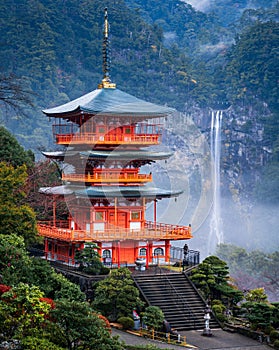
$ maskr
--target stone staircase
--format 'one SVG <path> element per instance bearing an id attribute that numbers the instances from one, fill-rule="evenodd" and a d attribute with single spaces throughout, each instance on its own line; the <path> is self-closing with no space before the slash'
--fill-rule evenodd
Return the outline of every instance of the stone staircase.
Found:
<path id="1" fill-rule="evenodd" d="M 204 316 L 205 302 L 202 298 L 185 273 L 164 273 L 162 268 L 159 274 L 154 275 L 142 273 L 138 273 L 133 275 L 134 280 L 143 297 L 149 305 L 160 307 L 164 314 L 166 320 L 170 323 L 171 327 L 177 330 L 203 330 L 205 326 Z M 212 314 L 210 322 L 210 328 L 220 328 L 220 326 Z"/>

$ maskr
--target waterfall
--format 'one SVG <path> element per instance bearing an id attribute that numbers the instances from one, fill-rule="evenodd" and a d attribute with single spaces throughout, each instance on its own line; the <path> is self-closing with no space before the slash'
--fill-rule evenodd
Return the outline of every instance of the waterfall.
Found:
<path id="1" fill-rule="evenodd" d="M 210 145 L 212 164 L 211 168 L 213 173 L 211 174 L 213 186 L 213 203 L 212 214 L 210 224 L 210 231 L 208 245 L 208 253 L 210 254 L 214 253 L 217 244 L 223 243 L 223 239 L 222 220 L 221 215 L 220 192 L 220 167 L 221 145 L 221 132 L 223 112 L 219 110 L 217 111 L 212 111 L 211 118 Z"/>

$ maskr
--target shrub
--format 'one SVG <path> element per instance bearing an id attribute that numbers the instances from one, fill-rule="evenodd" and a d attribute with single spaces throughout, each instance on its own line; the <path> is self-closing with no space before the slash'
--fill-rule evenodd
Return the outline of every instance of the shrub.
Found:
<path id="1" fill-rule="evenodd" d="M 270 335 L 271 332 L 274 331 L 274 327 L 273 327 L 270 325 L 268 326 L 264 329 L 264 333 L 268 335 Z"/>
<path id="2" fill-rule="evenodd" d="M 157 306 L 148 306 L 142 314 L 144 324 L 150 328 L 153 329 L 157 330 L 161 328 L 164 320 L 164 315 L 161 309 Z"/>
<path id="3" fill-rule="evenodd" d="M 110 268 L 106 267 L 107 266 L 102 266 L 101 268 L 100 275 L 108 275 L 110 272 Z"/>
<path id="4" fill-rule="evenodd" d="M 273 343 L 274 349 L 279 350 L 279 340 L 277 340 L 279 339 L 275 340 L 274 345 Z"/>
<path id="5" fill-rule="evenodd" d="M 276 342 L 274 341 L 279 340 L 279 332 L 275 330 L 274 330 L 270 332 L 270 338 L 271 342 Z"/>
<path id="6" fill-rule="evenodd" d="M 44 349 L 53 350 L 62 350 L 65 348 L 62 348 L 54 344 L 46 339 L 42 338 L 31 337 L 27 337 L 23 339 L 22 339 L 21 343 L 22 347 L 22 349 L 33 350 L 46 350 Z"/>
<path id="7" fill-rule="evenodd" d="M 132 329 L 134 327 L 134 323 L 133 319 L 129 317 L 123 317 L 125 316 L 121 317 L 117 320 L 119 324 L 120 323 L 123 327 L 123 329 L 127 330 L 128 329 Z"/>

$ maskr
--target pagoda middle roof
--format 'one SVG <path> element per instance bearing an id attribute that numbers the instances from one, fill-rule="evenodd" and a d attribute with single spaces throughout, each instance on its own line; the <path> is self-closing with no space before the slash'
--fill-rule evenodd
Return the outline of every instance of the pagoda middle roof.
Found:
<path id="1" fill-rule="evenodd" d="M 134 117 L 138 116 L 147 117 L 155 117 L 166 116 L 176 111 L 172 108 L 159 105 L 145 101 L 127 93 L 115 88 L 104 88 L 100 89 L 97 89 L 65 104 L 52 108 L 43 110 L 43 113 L 51 117 L 66 117 L 70 115 L 77 115 L 82 113 L 106 115 L 127 116 Z"/>
<path id="2" fill-rule="evenodd" d="M 173 152 L 167 151 L 160 151 L 136 150 L 129 150 L 125 149 L 119 150 L 107 151 L 103 150 L 81 151 L 67 151 L 44 152 L 41 153 L 48 158 L 57 159 L 63 159 L 66 157 L 71 157 L 75 155 L 79 155 L 84 158 L 93 159 L 105 159 L 116 160 L 120 159 L 129 160 L 156 160 L 167 159 L 173 155 Z"/>

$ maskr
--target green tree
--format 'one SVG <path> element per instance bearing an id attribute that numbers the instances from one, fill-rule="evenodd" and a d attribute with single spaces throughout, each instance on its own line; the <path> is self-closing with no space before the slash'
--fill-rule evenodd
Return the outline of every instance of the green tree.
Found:
<path id="1" fill-rule="evenodd" d="M 134 283 L 131 277 L 131 272 L 126 268 L 120 268 L 116 270 L 112 270 L 109 276 L 103 280 L 97 283 L 95 287 L 95 297 L 93 303 L 93 307 L 99 311 L 105 316 L 112 321 L 116 321 L 119 317 L 124 316 L 131 317 L 134 308 L 140 309 L 143 305 L 143 303 L 140 299 L 139 295 L 139 291 L 134 285 Z"/>
<path id="2" fill-rule="evenodd" d="M 245 297 L 246 301 L 250 302 L 267 303 L 268 301 L 267 295 L 266 294 L 264 290 L 264 288 L 256 288 L 258 289 L 251 290 L 246 293 Z"/>
<path id="3" fill-rule="evenodd" d="M 101 350 L 105 349 L 112 350 L 124 350 L 124 348 L 118 340 L 110 335 L 103 320 L 99 318 L 89 304 L 84 302 L 77 302 L 64 300 L 56 301 L 56 307 L 51 311 L 51 315 L 60 333 L 60 337 L 63 341 L 63 344 L 57 344 L 68 349 L 84 349 Z"/>
<path id="4" fill-rule="evenodd" d="M 190 277 L 193 282 L 201 291 L 205 298 L 205 299 L 210 300 L 216 299 L 221 300 L 227 304 L 231 303 L 235 304 L 240 301 L 243 297 L 242 292 L 232 285 L 229 276 L 229 271 L 228 267 L 226 263 L 215 256 L 209 256 L 196 268 L 192 272 Z"/>
<path id="5" fill-rule="evenodd" d="M 34 337 L 29 336 L 23 339 L 22 339 L 20 343 L 21 343 L 22 349 L 31 350 L 65 350 L 65 348 L 63 348 L 44 338 Z"/>
<path id="6" fill-rule="evenodd" d="M 164 315 L 162 310 L 157 306 L 148 306 L 145 310 L 145 311 L 141 313 L 142 319 L 145 325 L 151 329 L 158 330 L 162 327 L 164 319 Z"/>
<path id="7" fill-rule="evenodd" d="M 70 301 L 79 301 L 81 302 L 85 301 L 85 295 L 80 289 L 79 285 L 73 283 L 60 273 L 56 273 L 56 271 L 50 265 L 47 261 L 42 259 L 32 258 L 27 277 L 29 283 L 39 286 L 44 293 L 46 297 L 51 298 L 55 300 L 60 299 L 66 299 Z"/>
<path id="8" fill-rule="evenodd" d="M 279 24 L 274 21 L 268 21 L 264 23 L 258 22 L 244 30 L 236 40 L 236 44 L 232 48 L 228 59 L 228 63 L 226 67 L 228 82 L 232 99 L 241 98 L 245 95 L 257 97 L 269 104 L 270 108 L 274 111 L 278 110 L 278 91 L 277 84 L 278 70 L 277 65 L 279 33 Z"/>
<path id="9" fill-rule="evenodd" d="M 91 274 L 96 275 L 100 274 L 103 268 L 103 264 L 100 260 L 100 256 L 98 252 L 99 248 L 97 244 L 90 242 L 85 245 L 84 249 L 81 250 L 75 253 L 75 259 L 80 265 L 80 269 L 85 272 Z"/>
<path id="10" fill-rule="evenodd" d="M 19 284 L 3 294 L 0 303 L 0 320 L 1 336 L 7 340 L 15 337 L 16 338 L 20 339 L 32 334 L 35 329 L 41 329 L 45 323 L 46 317 L 49 313 L 51 305 L 42 300 L 44 296 L 38 287 L 22 283 Z"/>
<path id="11" fill-rule="evenodd" d="M 20 166 L 24 164 L 29 168 L 34 165 L 34 154 L 30 151 L 25 151 L 23 147 L 19 144 L 15 137 L 4 127 L 0 125 L 0 161 L 5 162 L 15 167 Z"/>
<path id="12" fill-rule="evenodd" d="M 0 271 L 2 283 L 13 286 L 22 281 L 26 281 L 29 271 L 31 265 L 31 261 L 29 256 L 26 250 L 25 244 L 23 238 L 18 236 L 14 234 L 6 235 L 0 234 Z"/>
<path id="13" fill-rule="evenodd" d="M 28 244 L 37 240 L 37 232 L 35 214 L 33 210 L 29 206 L 24 204 L 24 199 L 26 195 L 24 191 L 24 186 L 27 176 L 25 165 L 19 166 L 15 169 L 12 165 L 8 165 L 4 162 L 0 162 L 0 219 L 1 225 L 0 230 L 0 234 L 11 234 L 13 233 L 23 237 L 27 245 Z"/>
<path id="14" fill-rule="evenodd" d="M 269 303 L 267 296 L 263 288 L 258 288 L 248 292 L 245 296 L 246 300 L 241 306 L 242 312 L 251 324 L 252 329 L 259 329 L 263 330 L 267 327 L 273 324 L 273 322 L 275 319 L 275 315 L 276 307 Z"/>

